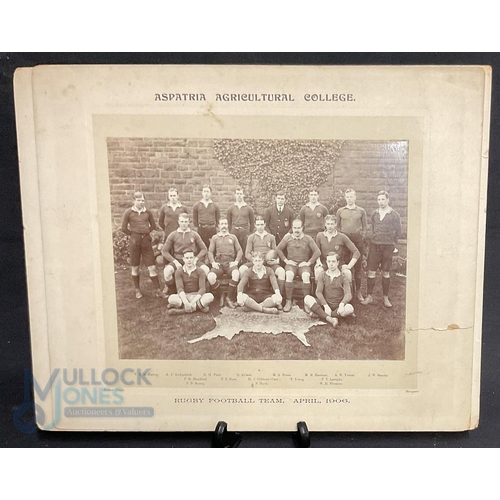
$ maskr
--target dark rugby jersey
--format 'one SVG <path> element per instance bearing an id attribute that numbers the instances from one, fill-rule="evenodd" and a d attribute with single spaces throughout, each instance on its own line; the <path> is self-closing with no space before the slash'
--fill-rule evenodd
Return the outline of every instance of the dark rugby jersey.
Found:
<path id="1" fill-rule="evenodd" d="M 256 232 L 252 234 L 248 237 L 246 247 L 245 256 L 250 262 L 252 258 L 251 255 L 252 252 L 259 252 L 263 254 L 264 258 L 269 250 L 274 250 L 276 247 L 276 241 L 275 236 L 265 231 L 264 231 L 262 237 Z"/>
<path id="2" fill-rule="evenodd" d="M 185 265 L 175 271 L 175 281 L 177 289 L 178 294 L 182 292 L 189 293 L 198 293 L 202 296 L 205 292 L 205 281 L 206 283 L 205 273 L 199 268 L 195 268 L 191 273 L 187 273 Z"/>
<path id="3" fill-rule="evenodd" d="M 165 231 L 165 238 L 179 227 L 178 218 L 181 213 L 188 213 L 187 209 L 183 206 L 179 205 L 173 210 L 172 206 L 168 203 L 161 207 L 159 215 L 159 224 L 161 228 Z"/>
<path id="4" fill-rule="evenodd" d="M 140 213 L 130 207 L 124 214 L 121 228 L 123 232 L 129 235 L 133 233 L 148 234 L 157 228 L 151 210 L 146 209 Z"/>
<path id="5" fill-rule="evenodd" d="M 262 277 L 259 277 L 252 267 L 245 272 L 238 284 L 237 291 L 240 292 L 245 292 L 252 294 L 266 294 L 273 295 L 278 288 L 278 284 L 274 273 L 270 268 L 264 267 L 265 272 Z"/>
<path id="6" fill-rule="evenodd" d="M 372 237 L 371 242 L 375 244 L 396 244 L 398 239 L 402 231 L 399 213 L 391 208 L 389 212 L 380 221 L 379 208 L 372 213 L 371 219 L 372 227 Z"/>
<path id="7" fill-rule="evenodd" d="M 185 232 L 182 232 L 179 227 L 178 229 L 169 235 L 162 250 L 162 254 L 169 262 L 173 262 L 174 260 L 183 258 L 183 254 L 186 249 L 192 250 L 198 259 L 202 259 L 207 253 L 207 248 L 198 233 L 189 229 Z"/>
<path id="8" fill-rule="evenodd" d="M 228 208 L 227 213 L 227 218 L 230 232 L 235 228 L 240 229 L 246 229 L 253 233 L 254 227 L 254 211 L 247 203 L 240 208 L 235 204 Z"/>
<path id="9" fill-rule="evenodd" d="M 339 263 L 344 264 L 345 262 L 346 248 L 352 253 L 354 258 L 359 259 L 360 257 L 360 252 L 348 237 L 344 234 L 339 232 L 329 240 L 327 231 L 324 232 L 318 233 L 316 237 L 316 242 L 321 252 L 321 258 L 322 262 L 326 262 L 326 256 L 331 252 L 337 253 L 339 256 Z"/>
<path id="10" fill-rule="evenodd" d="M 217 233 L 211 238 L 210 242 L 209 251 L 208 249 L 210 263 L 217 262 L 229 262 L 236 261 L 240 262 L 243 255 L 243 252 L 236 236 L 230 233 L 224 235 L 221 233 Z"/>
<path id="11" fill-rule="evenodd" d="M 280 243 L 277 248 L 277 252 L 282 260 L 288 259 L 289 260 L 294 260 L 297 264 L 308 261 L 313 264 L 320 255 L 320 250 L 314 241 L 310 236 L 303 234 L 301 238 L 294 238 L 292 234 L 287 234 Z M 284 252 L 286 249 L 286 256 Z"/>
<path id="12" fill-rule="evenodd" d="M 362 234 L 366 233 L 367 223 L 367 217 L 366 212 L 363 208 L 356 206 L 352 209 L 346 206 L 339 209 L 336 215 L 337 225 L 337 229 L 343 233 L 348 235 L 355 234 Z"/>
<path id="13" fill-rule="evenodd" d="M 305 234 L 315 237 L 318 232 L 324 230 L 325 226 L 324 222 L 324 218 L 328 215 L 328 209 L 324 205 L 320 204 L 316 205 L 313 210 L 307 203 L 301 209 L 299 213 L 299 218 L 302 220 Z"/>
<path id="14" fill-rule="evenodd" d="M 212 201 L 206 206 L 201 200 L 194 205 L 193 210 L 193 224 L 195 227 L 199 227 L 199 225 L 209 225 L 214 226 L 218 225 L 220 217 L 220 208 Z"/>
<path id="15" fill-rule="evenodd" d="M 326 272 L 322 273 L 318 279 L 316 291 L 316 295 L 321 305 L 328 304 L 332 309 L 336 309 L 341 302 L 347 303 L 352 299 L 351 284 L 350 279 L 343 273 L 339 272 L 339 275 L 332 278 L 327 270 Z"/>

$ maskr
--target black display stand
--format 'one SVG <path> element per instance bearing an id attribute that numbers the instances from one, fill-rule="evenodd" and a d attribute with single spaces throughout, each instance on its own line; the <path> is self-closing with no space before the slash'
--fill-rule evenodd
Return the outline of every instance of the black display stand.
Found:
<path id="1" fill-rule="evenodd" d="M 306 448 L 310 447 L 310 436 L 308 428 L 306 422 L 302 421 L 297 423 L 297 433 L 294 434 L 294 441 L 297 447 Z"/>
<path id="2" fill-rule="evenodd" d="M 242 440 L 242 438 L 240 434 L 236 432 L 228 432 L 227 427 L 227 423 L 223 421 L 219 421 L 216 426 L 214 431 L 212 443 L 212 447 L 217 448 L 234 448 L 238 447 Z"/>
<path id="3" fill-rule="evenodd" d="M 213 434 L 212 447 L 217 448 L 234 448 L 238 447 L 243 439 L 239 433 L 235 432 L 228 432 L 227 427 L 227 423 L 224 421 L 219 421 L 216 426 Z M 293 440 L 297 447 L 304 448 L 310 447 L 310 434 L 306 422 L 302 421 L 297 423 L 297 431 L 293 436 Z"/>

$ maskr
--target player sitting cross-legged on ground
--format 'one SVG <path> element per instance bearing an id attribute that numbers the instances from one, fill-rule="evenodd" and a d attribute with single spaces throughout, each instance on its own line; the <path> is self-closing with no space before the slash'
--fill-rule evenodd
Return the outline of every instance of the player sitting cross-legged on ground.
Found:
<path id="1" fill-rule="evenodd" d="M 226 305 L 232 309 L 236 308 L 236 299 L 237 287 L 240 276 L 238 269 L 238 265 L 243 256 L 243 251 L 236 237 L 228 231 L 228 222 L 226 218 L 219 219 L 219 227 L 220 231 L 211 238 L 208 253 L 208 258 L 211 265 L 212 269 L 208 275 L 208 279 L 212 285 L 211 289 L 216 293 L 220 293 L 220 284 L 219 280 L 214 282 L 214 276 L 220 279 L 225 272 L 230 278 L 226 300 Z"/>
<path id="2" fill-rule="evenodd" d="M 209 311 L 208 305 L 215 299 L 212 293 L 207 293 L 205 288 L 206 280 L 205 274 L 200 268 L 195 265 L 195 257 L 194 252 L 190 249 L 185 249 L 183 255 L 184 265 L 175 271 L 175 277 L 177 293 L 169 296 L 167 306 L 170 315 L 192 313 L 198 310 L 205 313 Z"/>
<path id="3" fill-rule="evenodd" d="M 278 282 L 279 289 L 282 296 L 285 294 L 285 270 L 280 266 L 276 251 L 276 243 L 275 236 L 266 231 L 265 227 L 266 225 L 264 218 L 258 214 L 255 219 L 255 225 L 256 231 L 248 237 L 245 253 L 245 258 L 249 261 L 239 267 L 240 277 L 252 266 L 252 255 L 255 251 L 264 254 L 264 265 L 273 270 Z M 277 308 L 282 309 L 281 303 Z"/>
<path id="4" fill-rule="evenodd" d="M 326 260 L 328 269 L 319 276 L 317 283 L 316 294 L 317 299 L 310 295 L 306 296 L 304 300 L 305 304 L 310 308 L 312 314 L 314 314 L 324 321 L 325 321 L 335 326 L 339 323 L 337 317 L 346 317 L 353 314 L 354 310 L 353 306 L 349 303 L 352 298 L 351 283 L 350 274 L 344 273 L 339 269 L 339 256 L 334 253 L 328 253 Z"/>
<path id="5" fill-rule="evenodd" d="M 237 299 L 238 305 L 247 307 L 252 310 L 269 314 L 278 314 L 277 306 L 281 305 L 282 299 L 276 278 L 272 269 L 264 266 L 264 255 L 259 252 L 253 252 L 252 257 L 253 266 L 243 274 L 237 288 L 238 292 Z"/>
<path id="6" fill-rule="evenodd" d="M 303 233 L 303 225 L 301 219 L 295 219 L 292 224 L 292 234 L 286 234 L 277 247 L 277 253 L 280 259 L 284 261 L 286 278 L 285 286 L 286 302 L 283 311 L 288 313 L 292 307 L 292 299 L 294 287 L 293 280 L 297 274 L 301 277 L 302 283 L 302 289 L 304 297 L 311 294 L 311 286 L 310 279 L 312 271 L 311 267 L 320 255 L 320 250 L 312 238 Z M 308 306 L 305 304 L 305 311 L 308 312 Z"/>

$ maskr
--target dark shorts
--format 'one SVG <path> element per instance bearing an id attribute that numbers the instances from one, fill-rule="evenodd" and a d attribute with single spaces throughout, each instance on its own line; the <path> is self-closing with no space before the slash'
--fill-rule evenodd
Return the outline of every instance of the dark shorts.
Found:
<path id="1" fill-rule="evenodd" d="M 218 270 L 212 267 L 210 270 L 219 278 L 225 273 L 227 276 L 231 277 L 231 274 L 233 270 L 238 270 L 238 266 L 229 267 L 229 263 L 220 263 L 219 261 L 220 266 Z"/>
<path id="2" fill-rule="evenodd" d="M 305 266 L 301 267 L 290 265 L 286 264 L 288 265 L 285 265 L 285 272 L 291 271 L 294 273 L 294 277 L 298 275 L 302 278 L 302 274 L 306 272 L 312 275 L 311 267 L 309 266 Z"/>
<path id="3" fill-rule="evenodd" d="M 331 316 L 340 318 L 340 316 L 338 314 L 338 308 L 340 304 L 340 301 L 335 303 L 327 301 L 328 306 L 331 308 L 332 312 Z M 320 305 L 318 300 L 315 297 L 316 302 L 321 308 L 324 312 L 324 307 Z"/>
<path id="4" fill-rule="evenodd" d="M 155 258 L 152 246 L 152 240 L 149 234 L 132 233 L 130 236 L 129 250 L 130 248 L 130 261 L 132 266 L 135 267 L 139 266 L 141 262 L 141 255 L 143 263 L 147 267 L 155 265 Z"/>
<path id="5" fill-rule="evenodd" d="M 368 265 L 368 271 L 376 271 L 380 265 L 382 272 L 387 272 L 391 270 L 393 254 L 394 249 L 396 245 L 386 244 L 378 244 L 370 243 L 370 245 L 367 263 Z"/>
<path id="6" fill-rule="evenodd" d="M 215 225 L 211 226 L 207 226 L 199 225 L 198 228 L 198 233 L 202 240 L 208 248 L 210 244 L 210 241 L 211 237 L 217 233 L 217 229 Z"/>
<path id="7" fill-rule="evenodd" d="M 260 292 L 245 292 L 248 296 L 254 300 L 259 304 L 263 302 L 265 300 L 272 297 L 273 293 L 274 292 L 268 292 L 262 291 Z"/>

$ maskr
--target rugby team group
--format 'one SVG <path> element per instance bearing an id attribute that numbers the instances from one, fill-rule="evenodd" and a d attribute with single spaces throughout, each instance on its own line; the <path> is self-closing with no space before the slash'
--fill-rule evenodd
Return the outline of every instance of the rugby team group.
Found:
<path id="1" fill-rule="evenodd" d="M 130 260 L 136 299 L 142 298 L 139 267 L 142 261 L 148 269 L 157 297 L 168 298 L 167 308 L 170 315 L 198 312 L 208 312 L 210 303 L 216 300 L 232 309 L 241 306 L 246 310 L 272 314 L 291 311 L 295 277 L 300 276 L 304 311 L 336 327 L 339 319 L 354 315 L 353 296 L 364 306 L 374 302 L 373 293 L 377 271 L 380 266 L 382 278 L 383 306 L 392 307 L 389 296 L 393 252 L 401 231 L 400 215 L 389 205 L 389 193 L 381 190 L 377 196 L 378 208 L 370 216 L 371 231 L 368 243 L 368 218 L 365 210 L 356 204 L 356 192 L 349 188 L 344 193 L 346 204 L 333 215 L 318 201 L 319 193 L 317 188 L 309 189 L 309 200 L 296 216 L 287 204 L 283 192 L 276 193 L 274 204 L 259 215 L 245 202 L 243 189 L 235 188 L 235 203 L 228 208 L 224 218 L 213 199 L 210 186 L 203 186 L 201 200 L 194 205 L 191 219 L 175 188 L 169 189 L 167 203 L 160 208 L 159 224 L 166 237 L 157 248 L 165 265 L 163 291 L 158 276 L 151 234 L 157 227 L 152 211 L 146 207 L 145 195 L 138 190 L 133 196 L 133 206 L 124 213 L 121 230 L 129 235 Z M 361 293 L 362 268 L 367 268 L 366 299 Z M 221 280 L 226 274 L 228 287 L 221 287 Z"/>

